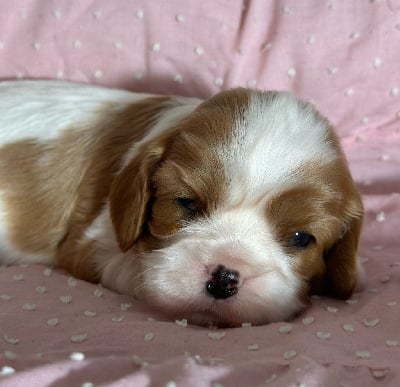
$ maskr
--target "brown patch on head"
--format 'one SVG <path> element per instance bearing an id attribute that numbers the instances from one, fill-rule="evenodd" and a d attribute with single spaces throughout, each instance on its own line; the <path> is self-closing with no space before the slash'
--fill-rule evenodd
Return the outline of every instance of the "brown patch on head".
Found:
<path id="1" fill-rule="evenodd" d="M 168 98 L 150 98 L 129 105 L 122 110 L 112 104 L 105 106 L 103 111 L 99 112 L 99 121 L 91 123 L 91 127 L 75 127 L 64 131 L 57 139 L 46 141 L 28 139 L 9 144 L 0 148 L 0 187 L 7 212 L 8 230 L 8 238 L 13 245 L 22 252 L 56 257 L 59 265 L 81 278 L 93 279 L 91 264 L 92 250 L 89 243 L 83 248 L 77 244 L 84 231 L 101 211 L 108 195 L 112 181 L 122 162 L 122 158 L 133 144 L 143 138 L 159 114 L 166 106 Z"/>
<path id="2" fill-rule="evenodd" d="M 363 214 L 362 202 L 353 182 L 345 160 L 340 148 L 338 148 L 338 159 L 323 167 L 317 163 L 308 163 L 294 173 L 294 177 L 299 183 L 278 194 L 269 202 L 267 210 L 268 221 L 272 223 L 275 236 L 292 260 L 293 267 L 309 285 L 304 288 L 304 293 L 300 296 L 306 297 L 308 292 L 327 293 L 340 298 L 348 298 L 353 291 L 356 281 L 356 263 L 359 238 Z M 297 247 L 292 243 L 295 232 L 303 232 L 311 235 L 315 238 L 306 248 Z"/>
<path id="3" fill-rule="evenodd" d="M 194 218 L 208 215 L 221 203 L 227 183 L 223 157 L 223 148 L 230 144 L 234 129 L 241 118 L 249 102 L 248 92 L 242 89 L 234 89 L 217 95 L 204 102 L 177 127 L 175 136 L 164 149 L 163 154 L 159 158 L 158 164 L 149 169 L 148 178 L 140 180 L 141 187 L 146 186 L 146 192 L 141 195 L 151 199 L 150 208 L 148 214 L 148 227 L 150 234 L 158 238 L 168 236 L 176 232 L 183 226 Z M 151 143 L 131 163 L 144 165 L 140 160 L 147 159 L 145 154 L 156 147 Z M 183 206 L 179 199 L 191 200 L 195 210 Z M 147 185 L 142 184 L 143 180 L 147 180 Z"/>

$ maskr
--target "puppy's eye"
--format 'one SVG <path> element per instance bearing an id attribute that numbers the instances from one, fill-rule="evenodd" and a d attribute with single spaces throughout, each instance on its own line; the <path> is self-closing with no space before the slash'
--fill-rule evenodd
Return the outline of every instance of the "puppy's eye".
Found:
<path id="1" fill-rule="evenodd" d="M 198 209 L 195 200 L 190 198 L 185 198 L 181 197 L 176 199 L 177 204 L 183 209 L 190 215 L 192 216 L 196 214 L 198 211 Z"/>
<path id="2" fill-rule="evenodd" d="M 292 241 L 291 241 L 293 246 L 298 248 L 303 249 L 307 248 L 309 245 L 315 241 L 315 237 L 307 233 L 303 232 L 295 232 L 292 236 Z"/>

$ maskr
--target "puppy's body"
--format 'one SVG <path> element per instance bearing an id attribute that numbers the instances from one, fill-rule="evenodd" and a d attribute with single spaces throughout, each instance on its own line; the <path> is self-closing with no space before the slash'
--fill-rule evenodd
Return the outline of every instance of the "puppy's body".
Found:
<path id="1" fill-rule="evenodd" d="M 195 99 L 160 97 L 68 83 L 43 81 L 0 82 L 0 260 L 4 263 L 38 262 L 56 264 L 80 278 L 95 281 L 158 306 L 171 315 L 204 324 L 213 322 L 234 325 L 244 322 L 262 323 L 286 318 L 305 307 L 309 291 L 324 291 L 340 297 L 350 297 L 357 280 L 357 249 L 362 217 L 362 204 L 351 178 L 340 146 L 327 121 L 306 104 L 285 93 L 261 92 L 239 89 L 222 93 L 204 102 Z"/>

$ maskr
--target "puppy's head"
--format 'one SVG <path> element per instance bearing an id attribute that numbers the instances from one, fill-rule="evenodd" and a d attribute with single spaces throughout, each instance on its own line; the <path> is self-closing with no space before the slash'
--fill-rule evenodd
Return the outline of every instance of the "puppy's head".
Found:
<path id="1" fill-rule="evenodd" d="M 132 281 L 132 288 L 138 297 L 158 306 L 177 318 L 186 318 L 195 323 L 235 325 L 245 322 L 260 324 L 288 318 L 307 305 L 310 292 L 326 293 L 342 298 L 350 297 L 357 283 L 357 251 L 363 212 L 361 200 L 352 180 L 340 145 L 328 122 L 309 105 L 298 100 L 286 93 L 253 91 L 235 88 L 208 99 L 171 131 L 145 144 L 115 179 L 110 200 L 111 216 L 120 246 L 123 252 L 140 245 L 142 273 Z"/>

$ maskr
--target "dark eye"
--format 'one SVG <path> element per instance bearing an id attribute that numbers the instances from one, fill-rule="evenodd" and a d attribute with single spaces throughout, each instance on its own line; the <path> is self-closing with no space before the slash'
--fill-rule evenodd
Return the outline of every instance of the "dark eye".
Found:
<path id="1" fill-rule="evenodd" d="M 195 200 L 190 198 L 177 198 L 176 201 L 181 208 L 185 210 L 188 214 L 192 216 L 196 214 L 198 210 Z"/>
<path id="2" fill-rule="evenodd" d="M 311 235 L 304 232 L 295 232 L 292 237 L 292 244 L 294 247 L 301 248 L 303 249 L 308 247 L 311 243 L 315 241 L 315 237 Z"/>

